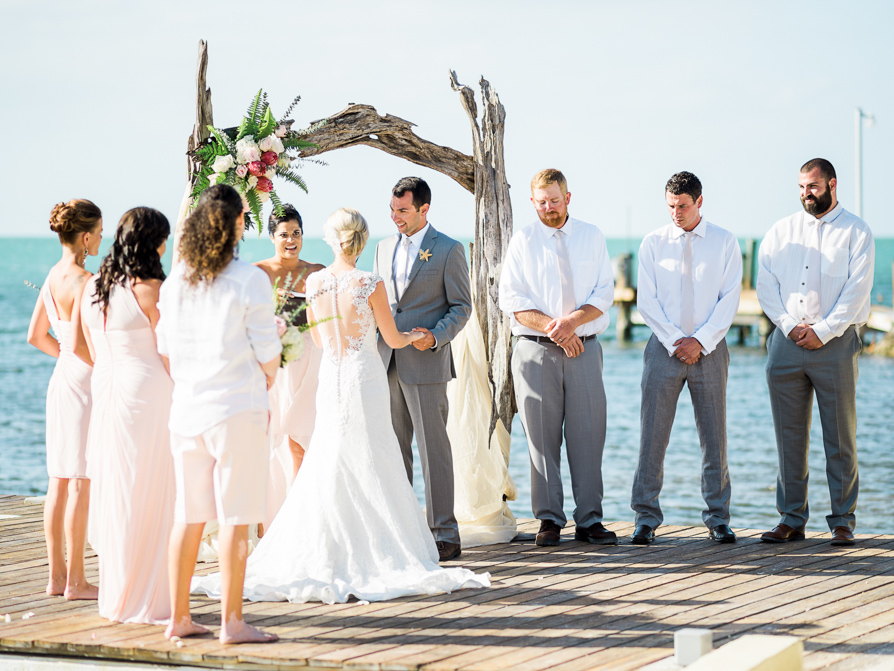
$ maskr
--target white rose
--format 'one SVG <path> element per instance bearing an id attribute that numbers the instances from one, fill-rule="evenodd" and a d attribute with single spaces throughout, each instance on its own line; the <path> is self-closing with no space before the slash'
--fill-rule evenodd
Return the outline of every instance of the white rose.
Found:
<path id="1" fill-rule="evenodd" d="M 264 152 L 271 151 L 273 146 L 272 140 L 276 137 L 272 135 L 261 139 L 258 145 L 261 151 Z"/>
<path id="2" fill-rule="evenodd" d="M 260 152 L 257 144 L 254 140 L 253 136 L 246 136 L 236 143 L 237 156 L 236 159 L 238 163 L 243 164 L 260 160 Z"/>
<path id="3" fill-rule="evenodd" d="M 272 140 L 272 150 L 278 154 L 282 154 L 285 148 L 280 138 L 274 135 L 269 136 Z"/>
<path id="4" fill-rule="evenodd" d="M 208 176 L 208 179 L 211 185 L 215 185 L 217 184 L 217 180 L 220 175 L 216 173 L 213 173 Z"/>
<path id="5" fill-rule="evenodd" d="M 261 203 L 266 203 L 269 198 L 269 192 L 257 191 L 258 198 Z"/>
<path id="6" fill-rule="evenodd" d="M 227 154 L 227 155 L 218 156 L 214 161 L 211 168 L 217 173 L 225 173 L 235 166 L 235 161 L 231 155 Z"/>
<path id="7" fill-rule="evenodd" d="M 277 163 L 279 167 L 284 168 L 289 168 L 292 161 L 292 158 L 285 154 L 281 154 Z"/>
<path id="8" fill-rule="evenodd" d="M 285 136 L 288 131 L 288 127 L 284 125 L 280 125 L 276 128 L 275 133 L 276 137 L 281 138 Z"/>
<path id="9" fill-rule="evenodd" d="M 272 167 L 267 169 L 266 173 L 266 177 L 272 181 L 276 175 L 276 170 Z"/>
<path id="10" fill-rule="evenodd" d="M 253 188 L 257 185 L 258 179 L 257 177 L 253 175 L 249 175 L 247 179 L 248 184 L 249 188 Z"/>

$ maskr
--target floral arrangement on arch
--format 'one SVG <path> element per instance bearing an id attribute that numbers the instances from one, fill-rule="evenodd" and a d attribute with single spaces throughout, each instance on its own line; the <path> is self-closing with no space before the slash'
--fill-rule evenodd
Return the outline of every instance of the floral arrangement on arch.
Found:
<path id="1" fill-rule="evenodd" d="M 191 194 L 193 206 L 203 191 L 215 184 L 227 184 L 235 188 L 242 197 L 247 229 L 253 225 L 253 217 L 258 223 L 258 234 L 262 232 L 261 205 L 270 200 L 277 215 L 282 215 L 282 204 L 274 189 L 273 178 L 278 176 L 308 192 L 304 180 L 293 170 L 292 163 L 299 159 L 300 149 L 317 146 L 301 138 L 319 126 L 300 131 L 291 130 L 292 121 L 286 119 L 300 100 L 300 96 L 295 98 L 281 119 L 277 121 L 269 107 L 266 93 L 259 89 L 238 128 L 220 129 L 209 125 L 210 136 L 206 142 L 192 152 L 202 167 L 194 174 L 195 184 Z"/>

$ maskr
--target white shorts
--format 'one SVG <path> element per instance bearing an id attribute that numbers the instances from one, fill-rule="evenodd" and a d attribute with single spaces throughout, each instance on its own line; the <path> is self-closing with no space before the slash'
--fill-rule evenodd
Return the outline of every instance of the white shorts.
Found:
<path id="1" fill-rule="evenodd" d="M 206 522 L 216 518 L 221 525 L 243 525 L 263 522 L 266 514 L 267 488 L 269 473 L 269 448 L 267 438 L 268 411 L 251 410 L 236 414 L 194 437 L 184 437 L 171 432 L 171 445 L 174 461 L 176 485 L 175 522 L 189 524 Z"/>

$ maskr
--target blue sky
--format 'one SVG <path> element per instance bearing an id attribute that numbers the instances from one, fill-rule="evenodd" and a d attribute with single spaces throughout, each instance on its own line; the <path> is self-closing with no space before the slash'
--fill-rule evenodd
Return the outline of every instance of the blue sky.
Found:
<path id="1" fill-rule="evenodd" d="M 697 173 L 705 186 L 704 216 L 742 236 L 760 237 L 774 221 L 799 209 L 796 172 L 805 159 L 827 157 L 838 167 L 841 203 L 854 206 L 854 108 L 861 105 L 878 123 L 864 131 L 864 216 L 878 237 L 894 237 L 894 221 L 886 208 L 884 159 L 894 148 L 894 40 L 890 39 L 894 2 L 649 2 L 486 0 L 355 2 L 149 2 L 4 0 L 0 42 L 0 80 L 6 160 L 0 162 L 3 201 L 0 235 L 46 235 L 51 205 L 73 197 L 90 197 L 104 210 L 107 235 L 126 208 L 151 205 L 175 219 L 185 185 L 185 144 L 194 120 L 194 80 L 198 39 L 209 40 L 209 77 L 216 124 L 235 125 L 258 87 L 267 90 L 276 114 L 297 94 L 303 97 L 293 116 L 300 127 L 357 101 L 412 121 L 421 137 L 471 154 L 469 122 L 448 82 L 448 69 L 455 69 L 461 82 L 476 88 L 479 75 L 489 80 L 506 107 L 506 158 L 516 227 L 533 220 L 527 184 L 538 169 L 557 166 L 567 174 L 573 216 L 599 225 L 608 237 L 637 237 L 666 223 L 663 188 L 668 176 L 681 169 Z M 430 220 L 455 238 L 473 236 L 473 197 L 447 178 L 369 148 L 353 148 L 323 155 L 329 166 L 304 166 L 309 195 L 282 184 L 277 190 L 303 212 L 308 236 L 318 236 L 326 216 L 340 206 L 354 206 L 366 216 L 376 237 L 393 232 L 387 206 L 391 187 L 404 174 L 421 174 L 434 190 Z"/>

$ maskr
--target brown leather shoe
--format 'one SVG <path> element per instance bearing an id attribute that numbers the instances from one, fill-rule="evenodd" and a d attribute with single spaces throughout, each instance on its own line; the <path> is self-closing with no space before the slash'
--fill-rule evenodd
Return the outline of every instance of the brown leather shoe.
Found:
<path id="1" fill-rule="evenodd" d="M 439 561 L 447 561 L 459 557 L 461 553 L 461 545 L 457 543 L 452 543 L 444 541 L 437 541 L 436 544 L 439 556 Z"/>
<path id="2" fill-rule="evenodd" d="M 802 540 L 805 539 L 804 529 L 796 529 L 781 523 L 772 530 L 761 535 L 761 541 L 767 542 L 780 543 Z"/>
<path id="3" fill-rule="evenodd" d="M 540 529 L 535 539 L 535 544 L 539 546 L 558 546 L 560 542 L 560 535 L 562 528 L 555 522 L 548 520 L 542 520 Z"/>
<path id="4" fill-rule="evenodd" d="M 831 544 L 834 545 L 855 545 L 855 539 L 852 530 L 846 526 L 838 526 L 833 529 Z"/>
<path id="5" fill-rule="evenodd" d="M 579 541 L 584 541 L 598 545 L 617 545 L 617 537 L 615 532 L 606 529 L 602 523 L 596 523 L 588 527 L 583 527 L 577 526 L 575 529 L 575 539 Z"/>

